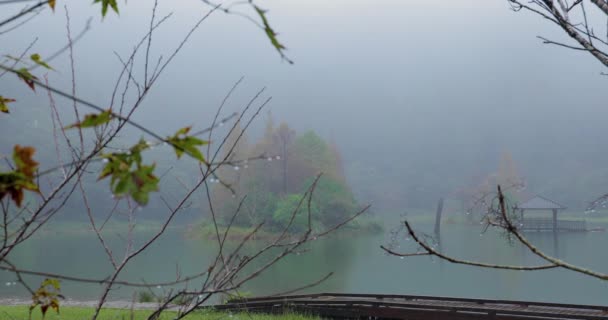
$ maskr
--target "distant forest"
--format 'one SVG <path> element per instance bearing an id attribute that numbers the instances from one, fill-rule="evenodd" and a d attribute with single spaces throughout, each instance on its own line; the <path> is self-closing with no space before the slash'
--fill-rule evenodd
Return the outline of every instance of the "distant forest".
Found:
<path id="1" fill-rule="evenodd" d="M 394 143 L 395 138 L 383 138 L 361 131 L 360 135 L 345 138 L 337 125 L 335 139 L 331 131 L 305 125 L 295 120 L 285 124 L 274 123 L 270 118 L 261 117 L 248 132 L 236 151 L 235 159 L 244 155 L 255 156 L 265 151 L 274 156 L 284 154 L 281 145 L 275 141 L 280 134 L 287 133 L 289 148 L 286 160 L 251 161 L 246 169 L 242 164 L 237 171 L 227 167 L 218 172 L 218 177 L 230 182 L 240 175 L 236 190 L 241 197 L 247 193 L 250 202 L 264 196 L 245 190 L 251 185 L 267 183 L 272 195 L 298 195 L 311 182 L 309 178 L 319 171 L 325 172 L 318 191 L 323 188 L 323 183 L 337 183 L 344 191 L 338 202 L 349 203 L 353 206 L 371 204 L 373 212 L 378 215 L 412 212 L 432 213 L 440 197 L 446 198 L 446 213 L 464 213 L 475 192 L 480 192 L 500 181 L 509 184 L 519 182 L 523 185 L 517 196 L 523 198 L 538 193 L 563 204 L 572 210 L 583 210 L 588 203 L 608 190 L 608 170 L 604 166 L 608 154 L 594 143 L 576 143 L 575 138 L 568 140 L 568 149 L 558 149 L 553 144 L 534 151 L 523 142 L 503 141 L 495 136 L 475 140 L 464 146 L 457 144 L 454 140 L 468 141 L 468 136 L 456 136 L 440 141 L 435 137 L 402 136 L 400 143 Z M 52 136 L 53 125 L 45 105 L 33 104 L 33 113 L 14 111 L 10 116 L 16 120 L 5 123 L 7 132 L 20 132 L 19 142 L 24 145 L 37 145 L 37 160 L 44 164 L 55 163 L 58 156 L 52 144 L 41 144 L 42 137 Z M 186 185 L 193 184 L 192 172 L 198 170 L 196 163 L 187 160 L 177 161 L 162 145 L 146 152 L 156 164 L 161 177 L 161 194 L 169 200 Z M 106 181 L 96 182 L 99 169 L 94 162 L 84 178 L 87 190 L 96 194 L 90 204 L 96 212 L 109 212 L 114 205 Z M 294 154 L 306 140 L 318 142 L 327 151 L 313 155 L 313 160 L 328 166 L 307 167 L 299 164 L 307 159 Z M 200 221 L 202 208 L 206 207 L 205 195 L 200 194 L 177 220 L 181 222 Z M 74 209 L 61 214 L 58 218 L 87 220 L 80 198 L 69 198 L 68 205 Z M 144 217 L 154 219 L 161 218 L 165 206 L 158 196 L 152 196 Z M 130 146 L 141 137 L 136 133 L 131 139 L 124 136 L 110 147 L 115 148 Z M 218 199 L 232 196 L 230 192 L 221 191 L 218 184 L 212 184 L 212 191 Z M 263 202 L 249 203 L 250 210 L 258 211 Z M 287 163 L 286 190 L 282 173 L 284 161 Z M 11 149 L 0 150 L 1 155 L 10 155 Z M 267 180 L 253 177 L 255 171 Z M 202 123 L 193 128 L 204 128 Z M 522 128 L 527 134 L 532 129 Z M 221 130 L 231 126 L 228 122 Z M 267 213 L 274 214 L 274 208 Z M 12 137 L 6 134 L 5 140 Z"/>

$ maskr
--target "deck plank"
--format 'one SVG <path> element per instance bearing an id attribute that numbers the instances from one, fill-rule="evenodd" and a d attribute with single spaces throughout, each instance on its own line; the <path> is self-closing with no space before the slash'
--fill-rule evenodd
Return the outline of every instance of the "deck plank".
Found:
<path id="1" fill-rule="evenodd" d="M 547 303 L 524 301 L 517 301 L 474 299 L 463 299 L 448 297 L 439 297 L 400 295 L 354 294 L 343 294 L 330 293 L 326 294 L 301 295 L 251 298 L 232 301 L 224 305 L 217 305 L 212 307 L 223 310 L 233 310 L 246 309 L 253 312 L 275 312 L 286 308 L 290 308 L 300 311 L 313 312 L 323 317 L 336 318 L 348 318 L 373 317 L 391 319 L 456 319 L 460 320 L 487 319 L 522 320 L 536 319 L 557 320 L 563 319 L 574 320 L 608 320 L 608 306 L 599 306 Z"/>

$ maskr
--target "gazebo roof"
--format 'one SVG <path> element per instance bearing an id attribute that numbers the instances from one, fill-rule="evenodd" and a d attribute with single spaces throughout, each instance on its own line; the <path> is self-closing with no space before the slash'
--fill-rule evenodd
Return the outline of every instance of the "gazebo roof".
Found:
<path id="1" fill-rule="evenodd" d="M 566 209 L 566 207 L 554 201 L 538 195 L 522 203 L 517 206 L 518 209 L 533 210 L 543 210 L 562 209 Z"/>

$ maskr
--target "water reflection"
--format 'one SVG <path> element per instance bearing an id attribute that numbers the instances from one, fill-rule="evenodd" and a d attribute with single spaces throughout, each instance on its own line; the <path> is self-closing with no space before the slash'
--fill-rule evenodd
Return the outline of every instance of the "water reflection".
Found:
<path id="1" fill-rule="evenodd" d="M 531 300 L 591 304 L 604 304 L 608 291 L 608 283 L 563 270 L 552 270 L 529 272 L 482 269 L 443 262 L 424 257 L 402 259 L 385 255 L 379 246 L 388 242 L 385 235 L 368 236 L 346 235 L 312 242 L 304 252 L 281 262 L 244 287 L 243 291 L 258 295 L 281 292 L 313 282 L 332 271 L 334 276 L 307 292 L 320 291 L 409 294 L 500 299 Z M 25 268 L 81 276 L 103 277 L 111 268 L 94 236 L 86 235 L 47 234 L 30 240 L 10 256 L 11 261 Z M 176 273 L 186 274 L 198 272 L 207 267 L 216 250 L 211 241 L 185 238 L 180 230 L 172 230 L 147 252 L 133 261 L 121 278 L 132 281 L 167 281 L 175 278 Z M 448 254 L 467 259 L 504 264 L 518 264 L 535 265 L 543 262 L 520 245 L 510 245 L 502 234 L 490 231 L 479 237 L 479 227 L 451 224 L 445 224 L 441 231 L 441 249 Z M 608 260 L 602 248 L 608 245 L 608 234 L 604 232 L 586 233 L 561 233 L 556 237 L 548 233 L 526 233 L 531 242 L 548 253 L 574 263 L 605 272 L 607 271 Z M 96 299 L 101 286 L 64 282 L 63 291 L 69 297 L 75 299 Z M 14 276 L 6 272 L 0 272 L 0 297 L 29 296 L 19 285 L 13 286 Z M 111 294 L 111 299 L 130 299 L 135 289 L 118 287 Z M 413 241 L 400 240 L 399 251 L 416 250 Z M 421 231 L 432 234 L 433 224 L 413 226 Z M 117 237 L 110 240 L 111 246 L 117 249 L 125 242 Z M 146 232 L 136 234 L 140 242 L 147 236 Z M 169 288 L 154 288 L 158 293 Z M 260 267 L 260 262 L 250 268 Z"/>

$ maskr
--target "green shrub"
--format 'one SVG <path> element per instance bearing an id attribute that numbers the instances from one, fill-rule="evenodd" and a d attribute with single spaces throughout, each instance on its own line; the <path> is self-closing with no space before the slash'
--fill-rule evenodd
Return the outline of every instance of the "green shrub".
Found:
<path id="1" fill-rule="evenodd" d="M 142 290 L 137 292 L 137 302 L 144 303 L 156 302 L 158 300 L 156 296 L 151 292 L 146 290 Z"/>
<path id="2" fill-rule="evenodd" d="M 302 200 L 303 194 L 291 194 L 284 197 L 278 201 L 273 217 L 273 225 L 277 230 L 281 230 L 288 226 L 293 216 L 293 220 L 293 221 L 289 229 L 290 232 L 302 232 L 308 228 L 308 205 L 306 199 Z M 319 210 L 315 203 L 311 203 L 311 215 L 314 225 L 318 225 L 317 219 Z M 298 209 L 298 205 L 302 201 L 302 203 Z M 293 213 L 296 212 L 294 218 Z"/>

